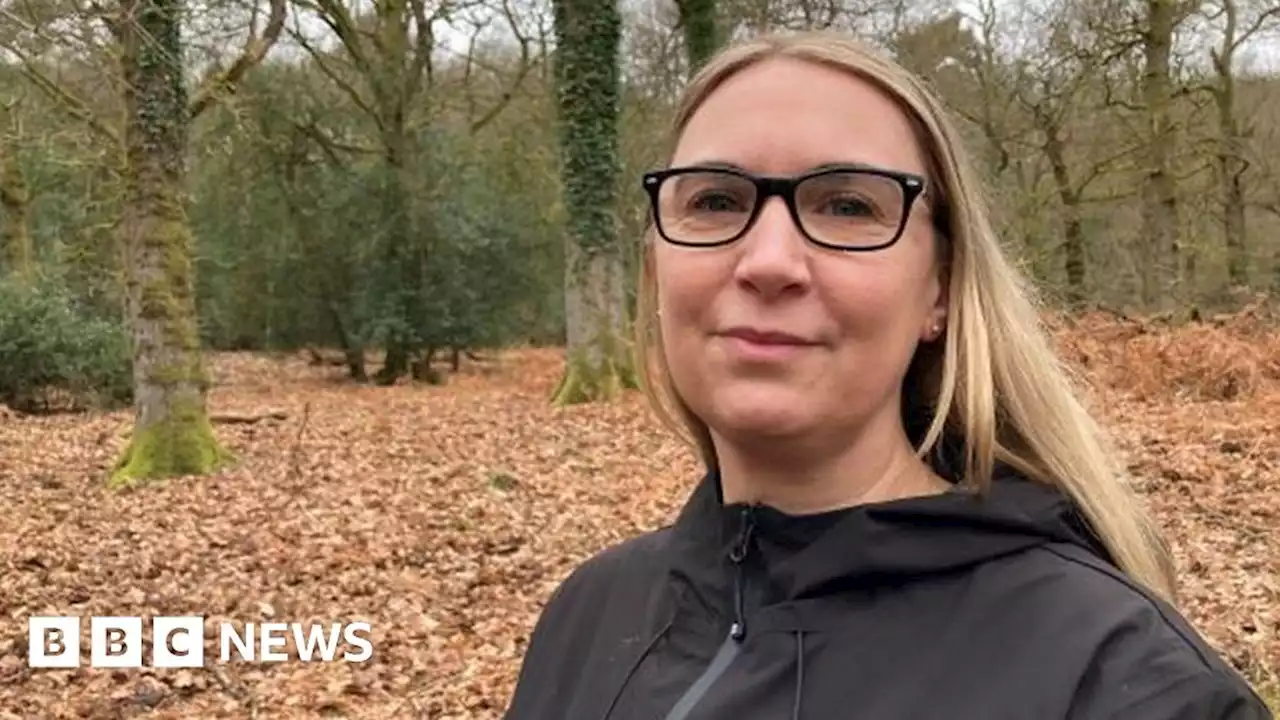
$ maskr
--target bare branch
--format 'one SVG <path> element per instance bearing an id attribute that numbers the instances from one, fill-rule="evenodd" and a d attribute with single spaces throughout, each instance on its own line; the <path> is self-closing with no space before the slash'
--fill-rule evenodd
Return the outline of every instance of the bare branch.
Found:
<path id="1" fill-rule="evenodd" d="M 303 47 L 315 63 L 317 68 L 351 99 L 354 105 L 367 115 L 382 130 L 382 122 L 380 114 L 364 100 L 361 94 L 353 85 L 343 78 L 323 52 L 313 47 L 301 32 L 296 30 L 290 30 L 290 36 Z M 349 55 L 352 50 L 348 49 Z"/>
<path id="2" fill-rule="evenodd" d="M 90 105 L 38 68 L 34 59 L 14 44 L 6 44 L 2 46 L 11 53 L 21 62 L 21 72 L 26 78 L 74 118 L 85 123 L 96 133 L 113 144 L 118 146 L 122 141 L 119 132 L 107 125 L 95 114 Z M 0 16 L 12 21 L 24 30 L 49 41 L 37 28 L 31 26 L 22 19 L 5 8 L 0 8 Z"/>
<path id="3" fill-rule="evenodd" d="M 476 44 L 479 37 L 488 24 L 487 20 L 475 22 L 475 29 L 468 41 L 468 49 L 463 62 L 462 83 L 464 87 L 472 87 L 472 74 L 475 63 Z M 467 93 L 467 102 L 470 116 L 475 115 L 475 99 L 473 93 Z"/>
<path id="4" fill-rule="evenodd" d="M 1100 57 L 1093 55 L 1094 50 L 1087 48 L 1080 48 L 1076 50 L 1076 59 L 1081 62 L 1090 63 L 1103 68 L 1110 66 L 1121 58 L 1141 47 L 1143 41 L 1140 36 L 1116 44 Z"/>
<path id="5" fill-rule="evenodd" d="M 497 117 L 510 102 L 536 63 L 531 60 L 531 39 L 520 32 L 518 28 L 509 4 L 509 0 L 503 0 L 503 9 L 520 44 L 520 59 L 518 69 L 515 77 L 501 95 L 500 99 L 479 118 L 473 121 L 470 127 L 471 132 L 475 134 Z"/>
<path id="6" fill-rule="evenodd" d="M 118 42 L 120 38 L 120 11 L 118 6 L 112 10 L 98 0 L 72 0 L 77 16 L 83 20 L 87 25 L 95 21 L 101 22 L 108 32 L 113 40 Z"/>
<path id="7" fill-rule="evenodd" d="M 321 147 L 335 164 L 342 164 L 336 153 L 338 151 L 369 155 L 377 155 L 382 152 L 377 149 L 343 142 L 330 137 L 322 130 L 313 118 L 306 123 L 294 121 L 294 125 L 297 131 L 305 137 L 312 139 Z"/>
<path id="8" fill-rule="evenodd" d="M 426 13 L 423 0 L 408 0 L 417 29 L 415 49 L 412 64 L 404 81 L 403 98 L 408 99 L 415 97 L 425 78 L 428 88 L 434 83 L 433 67 L 431 65 L 431 56 L 434 50 L 436 41 L 434 30 L 434 24 L 444 7 L 443 5 L 437 8 L 435 13 L 428 17 Z"/>
<path id="9" fill-rule="evenodd" d="M 1082 195 L 1087 188 L 1098 178 L 1110 171 L 1123 160 L 1130 156 L 1141 152 L 1145 146 L 1139 142 L 1122 148 L 1118 151 L 1094 163 L 1089 172 L 1076 182 L 1076 191 Z"/>
<path id="10" fill-rule="evenodd" d="M 1117 107 L 1129 110 L 1134 113 L 1142 113 L 1146 111 L 1146 106 L 1142 103 L 1135 103 L 1131 101 L 1117 96 L 1110 77 L 1104 72 L 1102 75 L 1102 84 L 1104 93 L 1103 104 L 1107 107 Z"/>
<path id="11" fill-rule="evenodd" d="M 211 77 L 196 94 L 189 106 L 189 117 L 196 118 L 215 102 L 216 98 L 221 94 L 234 92 L 236 85 L 247 71 L 261 62 L 277 40 L 283 28 L 287 9 L 287 0 L 270 0 L 270 12 L 266 26 L 261 37 L 255 37 L 251 31 L 249 40 L 239 56 L 225 72 L 220 72 Z"/>
<path id="12" fill-rule="evenodd" d="M 317 13 L 320 17 L 338 37 L 358 70 L 367 76 L 371 73 L 371 69 L 362 38 L 352 17 L 341 3 L 334 0 L 315 0 Z M 314 58 L 316 53 L 308 48 Z"/>
<path id="13" fill-rule="evenodd" d="M 1274 5 L 1265 10 L 1256 17 L 1253 23 L 1236 38 L 1231 49 L 1236 50 L 1249 41 L 1255 35 L 1265 29 L 1268 22 L 1276 21 L 1280 21 L 1280 5 Z"/>

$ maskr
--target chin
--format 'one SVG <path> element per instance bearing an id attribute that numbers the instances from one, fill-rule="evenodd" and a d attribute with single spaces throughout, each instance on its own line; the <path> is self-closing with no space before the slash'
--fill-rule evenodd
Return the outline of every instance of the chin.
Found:
<path id="1" fill-rule="evenodd" d="M 722 434 L 731 437 L 781 438 L 802 435 L 814 427 L 819 400 L 806 394 L 802 395 L 779 388 L 727 389 L 712 394 L 707 412 L 700 414 Z"/>

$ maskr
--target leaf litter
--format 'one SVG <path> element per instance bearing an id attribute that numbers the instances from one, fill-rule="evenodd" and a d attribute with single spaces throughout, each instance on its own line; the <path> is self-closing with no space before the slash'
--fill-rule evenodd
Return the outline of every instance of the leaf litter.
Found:
<path id="1" fill-rule="evenodd" d="M 671 521 L 699 474 L 694 457 L 653 419 L 638 392 L 616 403 L 553 409 L 547 403 L 563 364 L 559 349 L 511 349 L 465 365 L 443 385 L 358 386 L 343 380 L 340 368 L 312 365 L 305 357 L 222 354 L 211 357 L 216 384 L 210 395 L 219 435 L 241 462 L 216 474 L 115 494 L 101 480 L 128 438 L 131 413 L 23 417 L 0 412 L 0 718 L 501 718 L 538 611 L 557 584 L 580 562 L 603 547 Z M 1190 619 L 1237 668 L 1262 687 L 1280 679 L 1280 329 L 1257 310 L 1177 329 L 1103 314 L 1047 319 L 1056 341 L 1119 445 L 1170 542 L 1181 574 L 1181 602 Z M 82 667 L 73 670 L 27 668 L 27 620 L 31 615 L 144 616 L 144 658 L 151 658 L 149 618 L 158 615 L 202 615 L 206 625 L 204 668 L 89 669 L 87 618 L 82 629 Z M 371 623 L 374 656 L 364 663 L 301 661 L 291 639 L 286 663 L 220 662 L 216 626 L 221 622 Z"/>

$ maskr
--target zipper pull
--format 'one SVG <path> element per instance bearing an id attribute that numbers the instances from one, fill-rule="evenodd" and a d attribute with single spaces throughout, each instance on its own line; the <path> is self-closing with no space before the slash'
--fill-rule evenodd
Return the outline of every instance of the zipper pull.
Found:
<path id="1" fill-rule="evenodd" d="M 735 620 L 731 626 L 730 637 L 739 643 L 745 638 L 746 626 L 744 604 L 745 582 L 744 578 L 745 570 L 743 563 L 749 551 L 754 527 L 754 506 L 748 506 L 742 513 L 743 523 L 738 537 L 729 553 L 729 558 L 735 565 L 735 584 L 734 600 Z"/>

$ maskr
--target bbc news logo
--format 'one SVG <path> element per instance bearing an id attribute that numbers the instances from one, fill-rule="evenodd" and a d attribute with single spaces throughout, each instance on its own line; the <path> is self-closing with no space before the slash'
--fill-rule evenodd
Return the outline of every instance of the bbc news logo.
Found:
<path id="1" fill-rule="evenodd" d="M 338 658 L 341 641 L 360 650 L 344 650 L 340 657 L 347 662 L 365 662 L 372 656 L 371 627 L 365 622 L 317 624 L 267 622 L 259 624 L 248 622 L 241 629 L 230 622 L 219 623 L 219 662 L 228 663 L 234 653 L 246 662 L 282 662 L 290 659 L 284 649 L 292 636 L 299 661 L 331 662 Z M 155 616 L 152 622 L 153 639 L 150 666 L 160 668 L 181 668 L 202 667 L 205 663 L 205 624 L 202 616 Z M 127 616 L 90 617 L 90 666 L 108 668 L 143 668 L 143 618 Z M 80 666 L 81 617 L 71 616 L 34 616 L 29 619 L 28 665 L 34 668 L 74 668 Z"/>

